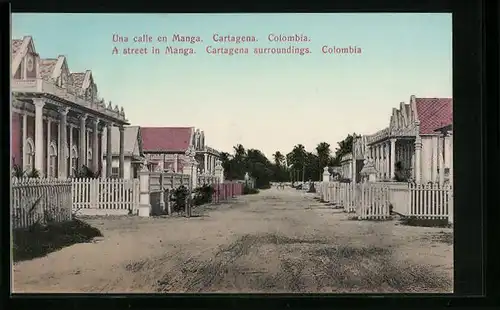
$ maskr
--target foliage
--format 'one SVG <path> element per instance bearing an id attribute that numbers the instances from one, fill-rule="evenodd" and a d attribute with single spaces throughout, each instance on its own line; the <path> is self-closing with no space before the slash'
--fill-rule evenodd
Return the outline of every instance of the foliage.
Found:
<path id="1" fill-rule="evenodd" d="M 395 163 L 394 180 L 397 182 L 408 182 L 410 178 L 408 171 L 406 171 L 403 167 L 401 162 L 399 161 Z"/>
<path id="2" fill-rule="evenodd" d="M 204 185 L 200 187 L 197 187 L 194 191 L 193 205 L 200 205 L 213 202 L 212 201 L 213 195 L 215 191 L 214 187 L 211 185 Z"/>
<path id="3" fill-rule="evenodd" d="M 39 178 L 40 176 L 40 174 L 38 170 L 33 168 L 34 169 L 28 170 L 23 170 L 23 168 L 19 165 L 15 164 L 12 168 L 12 176 L 18 178 L 25 178 L 23 177 L 32 178 Z"/>
<path id="4" fill-rule="evenodd" d="M 184 210 L 186 206 L 187 200 L 189 193 L 189 189 L 183 185 L 182 185 L 175 189 L 172 193 L 170 199 L 173 203 L 173 204 L 172 208 L 173 212 L 180 212 Z"/>
<path id="5" fill-rule="evenodd" d="M 330 144 L 326 142 L 322 142 L 318 144 L 313 152 L 308 152 L 303 144 L 296 144 L 290 152 L 286 154 L 278 150 L 272 156 L 272 163 L 260 150 L 254 149 L 246 149 L 243 145 L 239 144 L 233 147 L 233 154 L 225 153 L 220 154 L 226 180 L 243 180 L 247 171 L 251 177 L 255 179 L 255 187 L 261 189 L 269 188 L 271 181 L 277 182 L 318 181 L 322 181 L 323 168 L 326 166 L 331 167 L 340 165 L 341 157 L 351 152 L 354 139 L 360 136 L 354 133 L 349 135 L 343 140 L 337 143 L 338 147 L 332 152 Z"/>
<path id="6" fill-rule="evenodd" d="M 97 171 L 93 171 L 92 169 L 85 165 L 83 165 L 78 169 L 74 169 L 73 168 L 74 172 L 73 174 L 75 178 L 92 178 L 92 179 L 101 177 L 101 166 Z"/>
<path id="7" fill-rule="evenodd" d="M 306 192 L 311 193 L 316 193 L 316 191 L 314 183 L 311 183 L 311 184 L 308 191 Z"/>
<path id="8" fill-rule="evenodd" d="M 260 191 L 259 190 L 255 188 L 251 188 L 251 187 L 245 185 L 243 189 L 243 195 L 256 194 L 258 194 Z"/>

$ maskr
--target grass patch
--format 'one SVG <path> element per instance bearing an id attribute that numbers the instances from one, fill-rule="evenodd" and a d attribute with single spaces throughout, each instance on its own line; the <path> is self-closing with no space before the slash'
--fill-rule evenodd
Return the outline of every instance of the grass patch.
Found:
<path id="1" fill-rule="evenodd" d="M 77 219 L 72 219 L 74 220 L 61 223 L 52 223 L 46 226 L 38 226 L 31 229 L 17 229 L 13 231 L 13 258 L 14 262 L 23 261 L 45 256 L 50 253 L 71 245 L 78 243 L 83 243 L 91 241 L 94 237 L 102 237 L 102 233 L 97 229 L 84 222 Z"/>
<path id="2" fill-rule="evenodd" d="M 257 194 L 261 191 L 258 190 L 260 189 L 252 188 L 245 186 L 243 191 L 243 195 Z"/>
<path id="3" fill-rule="evenodd" d="M 400 223 L 403 225 L 411 226 L 432 227 L 450 228 L 452 226 L 448 223 L 448 219 L 425 219 L 413 217 L 405 217 L 400 219 Z"/>

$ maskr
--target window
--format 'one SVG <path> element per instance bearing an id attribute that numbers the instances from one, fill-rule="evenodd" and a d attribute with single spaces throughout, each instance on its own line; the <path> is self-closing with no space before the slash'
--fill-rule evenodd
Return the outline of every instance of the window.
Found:
<path id="1" fill-rule="evenodd" d="M 71 156 L 70 171 L 70 175 L 72 175 L 74 171 L 78 169 L 78 151 L 76 146 L 74 145 L 71 150 Z"/>
<path id="2" fill-rule="evenodd" d="M 112 167 L 112 171 L 111 176 L 113 178 L 119 178 L 119 168 L 117 167 Z"/>
<path id="3" fill-rule="evenodd" d="M 24 156 L 25 160 L 24 169 L 28 171 L 30 171 L 35 167 L 33 166 L 34 160 L 34 146 L 33 141 L 31 138 L 27 138 L 25 145 L 25 149 Z"/>
<path id="4" fill-rule="evenodd" d="M 92 165 L 92 151 L 90 150 L 88 150 L 87 155 L 87 167 L 92 168 L 93 168 Z"/>
<path id="5" fill-rule="evenodd" d="M 48 176 L 50 178 L 55 178 L 56 176 L 56 167 L 57 151 L 56 147 L 54 143 L 52 143 L 50 144 L 49 153 L 49 157 Z"/>

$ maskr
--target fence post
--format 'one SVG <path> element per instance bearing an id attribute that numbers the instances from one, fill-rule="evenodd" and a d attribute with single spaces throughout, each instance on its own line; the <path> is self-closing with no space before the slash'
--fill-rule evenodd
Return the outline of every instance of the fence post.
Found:
<path id="1" fill-rule="evenodd" d="M 453 186 L 449 186 L 448 193 L 448 220 L 449 224 L 453 224 L 454 222 L 454 197 Z"/>
<path id="2" fill-rule="evenodd" d="M 142 169 L 139 173 L 140 185 L 140 201 L 138 215 L 142 217 L 149 217 L 151 212 L 150 196 L 149 189 L 149 172 L 146 166 L 144 165 Z"/>
<path id="3" fill-rule="evenodd" d="M 159 180 L 160 192 L 160 201 L 159 203 L 161 211 L 164 212 L 165 210 L 165 195 L 164 190 L 165 192 L 164 185 L 164 172 L 162 172 L 161 171 Z"/>

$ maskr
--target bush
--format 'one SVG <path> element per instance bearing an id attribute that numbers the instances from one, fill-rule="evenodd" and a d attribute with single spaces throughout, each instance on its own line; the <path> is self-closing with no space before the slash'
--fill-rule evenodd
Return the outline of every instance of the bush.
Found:
<path id="1" fill-rule="evenodd" d="M 255 188 L 252 188 L 248 186 L 244 186 L 243 191 L 243 195 L 256 194 L 260 193 L 259 192 L 259 190 Z"/>
<path id="2" fill-rule="evenodd" d="M 212 201 L 213 195 L 215 191 L 214 187 L 211 185 L 204 185 L 200 187 L 199 187 L 194 190 L 194 193 L 193 204 L 197 206 L 200 205 L 213 202 Z"/>
<path id="3" fill-rule="evenodd" d="M 314 183 L 311 183 L 311 184 L 308 191 L 306 192 L 311 193 L 316 193 L 316 189 L 315 188 Z"/>
<path id="4" fill-rule="evenodd" d="M 170 199 L 173 202 L 172 209 L 173 212 L 180 212 L 184 210 L 186 206 L 187 200 L 189 194 L 189 190 L 183 184 L 176 189 L 172 192 Z"/>

